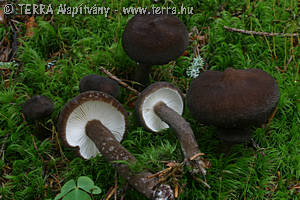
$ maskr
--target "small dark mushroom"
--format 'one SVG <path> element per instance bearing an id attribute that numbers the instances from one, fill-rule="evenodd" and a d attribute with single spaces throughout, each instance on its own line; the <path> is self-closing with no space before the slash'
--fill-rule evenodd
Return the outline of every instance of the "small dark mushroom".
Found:
<path id="1" fill-rule="evenodd" d="M 111 95 L 116 98 L 120 95 L 120 88 L 117 82 L 111 79 L 97 75 L 93 74 L 89 75 L 88 75 L 82 78 L 79 84 L 80 93 L 92 90 L 104 92 Z"/>
<path id="2" fill-rule="evenodd" d="M 44 118 L 48 116 L 53 112 L 54 108 L 54 106 L 51 100 L 47 97 L 39 95 L 35 95 L 30 99 L 25 102 L 22 107 L 22 112 L 25 116 L 27 120 L 28 119 L 35 120 Z"/>
<path id="3" fill-rule="evenodd" d="M 37 130 L 32 133 L 38 138 L 38 139 L 43 140 L 49 136 L 50 135 L 49 131 L 50 127 L 44 128 L 48 125 L 42 126 L 41 124 L 46 122 L 44 120 L 49 116 L 51 115 L 54 110 L 54 106 L 52 101 L 47 97 L 39 95 L 35 95 L 24 103 L 22 106 L 22 112 L 27 120 L 32 122 L 29 123 L 34 123 Z"/>
<path id="4" fill-rule="evenodd" d="M 227 68 L 224 72 L 216 71 L 207 71 L 202 73 L 195 79 L 191 83 L 187 96 L 187 104 L 191 113 L 200 123 L 213 125 L 217 127 L 217 133 L 220 139 L 232 143 L 240 143 L 250 140 L 252 131 L 248 127 L 255 126 L 259 126 L 266 122 L 276 107 L 280 97 L 280 92 L 277 84 L 273 77 L 264 71 L 259 69 L 254 69 L 238 70 L 231 68 Z"/>
<path id="5" fill-rule="evenodd" d="M 136 174 L 132 172 L 128 165 L 114 161 L 125 161 L 135 165 L 136 160 L 119 142 L 121 141 L 126 130 L 127 120 L 127 113 L 119 102 L 113 97 L 105 93 L 97 91 L 88 91 L 78 95 L 65 105 L 59 116 L 58 125 L 58 131 L 62 140 L 65 145 L 76 149 L 83 158 L 88 159 L 95 156 L 100 153 L 109 162 L 115 166 L 119 174 L 131 184 L 136 190 L 140 192 L 148 198 L 157 200 L 161 199 L 165 200 L 169 199 L 173 199 L 173 192 L 169 185 L 159 184 L 158 178 L 146 178 L 152 174 L 148 172 L 141 172 Z"/>
<path id="6" fill-rule="evenodd" d="M 182 55 L 188 46 L 189 39 L 187 30 L 185 26 L 176 16 L 165 14 L 154 14 L 151 12 L 143 15 L 139 14 L 130 19 L 124 31 L 122 38 L 122 46 L 129 57 L 138 63 L 138 67 L 135 73 L 135 80 L 140 83 L 146 85 L 149 81 L 149 75 L 152 65 L 159 65 L 166 64 L 171 61 Z"/>
<path id="7" fill-rule="evenodd" d="M 172 84 L 167 82 L 157 82 L 150 85 L 140 94 L 136 103 L 136 113 L 139 120 L 142 125 L 148 130 L 154 132 L 158 132 L 164 129 L 168 129 L 169 125 L 176 135 L 181 145 L 182 150 L 185 158 L 194 169 L 200 171 L 205 177 L 207 165 L 201 156 L 200 156 L 193 160 L 190 159 L 196 155 L 200 155 L 200 151 L 197 143 L 195 139 L 194 134 L 188 122 L 181 116 L 183 112 L 184 104 L 184 100 L 181 93 L 179 89 Z"/>

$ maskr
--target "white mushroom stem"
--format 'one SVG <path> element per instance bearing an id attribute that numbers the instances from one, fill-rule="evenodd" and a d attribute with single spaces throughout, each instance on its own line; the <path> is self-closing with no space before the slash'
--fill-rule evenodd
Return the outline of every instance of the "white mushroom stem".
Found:
<path id="1" fill-rule="evenodd" d="M 92 120 L 87 123 L 86 128 L 86 134 L 95 144 L 101 153 L 107 161 L 113 164 L 116 168 L 119 174 L 125 179 L 138 191 L 144 195 L 149 199 L 158 200 L 164 200 L 171 199 L 173 192 L 169 186 L 163 185 L 158 185 L 158 178 L 146 178 L 152 175 L 150 172 L 141 172 L 136 174 L 132 172 L 128 165 L 120 163 L 114 161 L 125 161 L 131 164 L 135 164 L 137 159 L 133 156 L 117 141 L 112 133 L 98 120 Z"/>
<path id="2" fill-rule="evenodd" d="M 172 109 L 169 107 L 163 102 L 158 102 L 154 107 L 154 112 L 166 123 L 171 127 L 175 133 L 181 145 L 182 150 L 184 154 L 185 159 L 187 160 L 194 169 L 199 169 L 204 177 L 205 179 L 206 172 L 205 168 L 207 168 L 207 167 L 201 156 L 197 156 L 195 159 L 191 159 L 193 158 L 197 155 L 201 155 L 200 151 L 192 130 L 189 123 L 180 115 Z"/>

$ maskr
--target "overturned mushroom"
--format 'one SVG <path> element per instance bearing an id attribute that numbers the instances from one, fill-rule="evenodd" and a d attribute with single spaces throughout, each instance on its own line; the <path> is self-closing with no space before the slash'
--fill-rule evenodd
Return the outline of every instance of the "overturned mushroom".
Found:
<path id="1" fill-rule="evenodd" d="M 266 122 L 276 107 L 280 97 L 280 92 L 277 84 L 273 77 L 261 70 L 257 69 L 238 70 L 231 68 L 227 68 L 224 72 L 216 71 L 207 71 L 200 74 L 197 79 L 192 81 L 187 95 L 187 105 L 192 115 L 201 123 L 215 125 L 217 128 L 218 137 L 222 140 L 232 143 L 237 143 L 244 142 L 250 139 L 252 132 L 249 127 L 254 126 L 258 126 Z"/>
<path id="2" fill-rule="evenodd" d="M 77 147 L 79 152 L 80 156 L 86 159 L 96 156 L 99 152 L 95 144 L 86 134 L 86 126 L 89 121 L 96 120 L 100 121 L 108 130 L 113 134 L 117 141 L 121 141 L 125 133 L 126 128 L 127 118 L 126 112 L 123 108 L 118 101 L 108 94 L 96 91 L 88 91 L 78 95 L 78 96 L 74 98 L 68 103 L 65 106 L 59 117 L 58 125 L 60 136 L 65 145 L 71 147 Z"/>
<path id="3" fill-rule="evenodd" d="M 181 92 L 173 84 L 166 82 L 157 82 L 147 87 L 141 94 L 140 94 L 136 103 L 136 110 L 137 116 L 142 125 L 148 130 L 154 132 L 158 132 L 164 129 L 171 127 L 174 131 L 181 145 L 182 150 L 185 158 L 191 165 L 195 169 L 200 170 L 204 177 L 205 177 L 207 165 L 201 156 L 201 152 L 200 151 L 192 130 L 189 124 L 181 115 L 183 112 L 184 105 L 184 101 Z"/>
<path id="4" fill-rule="evenodd" d="M 122 38 L 122 46 L 129 57 L 139 63 L 135 73 L 135 80 L 140 83 L 147 84 L 149 80 L 149 75 L 152 65 L 159 65 L 166 64 L 172 60 L 174 60 L 182 54 L 188 46 L 188 32 L 185 26 L 176 16 L 165 14 L 154 14 L 151 12 L 143 15 L 139 14 L 130 19 L 124 31 Z"/>
<path id="5" fill-rule="evenodd" d="M 150 199 L 161 200 L 173 199 L 173 192 L 169 185 L 159 184 L 157 178 L 146 178 L 152 174 L 148 172 L 143 172 L 135 174 L 131 170 L 128 165 L 114 161 L 125 161 L 135 165 L 136 160 L 119 142 L 122 138 L 126 130 L 127 118 L 126 112 L 120 103 L 116 99 L 109 95 L 98 91 L 88 91 L 78 95 L 65 105 L 59 116 L 58 125 L 59 134 L 64 144 L 70 147 L 76 148 L 81 156 L 87 159 L 96 156 L 100 152 L 107 161 L 114 164 L 119 174 L 124 178 L 138 191 Z"/>
<path id="6" fill-rule="evenodd" d="M 117 82 L 111 79 L 97 75 L 93 74 L 83 77 L 80 81 L 79 86 L 79 88 L 81 93 L 87 91 L 94 90 L 104 92 L 111 95 L 116 98 L 119 96 L 120 92 L 120 88 Z"/>

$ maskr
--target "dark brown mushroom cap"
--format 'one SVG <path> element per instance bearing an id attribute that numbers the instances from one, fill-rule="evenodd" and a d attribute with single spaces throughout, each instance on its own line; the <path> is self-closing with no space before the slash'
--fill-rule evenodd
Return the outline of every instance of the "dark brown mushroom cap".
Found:
<path id="1" fill-rule="evenodd" d="M 238 70 L 231 68 L 227 68 L 224 72 L 216 71 L 207 71 L 200 74 L 196 79 L 192 81 L 187 96 L 187 105 L 191 113 L 200 123 L 207 124 L 211 124 L 219 127 L 228 128 L 241 128 L 253 125 L 260 125 L 265 122 L 274 110 L 280 98 L 280 92 L 277 84 L 273 77 L 267 73 L 259 69 L 254 69 Z"/>
<path id="2" fill-rule="evenodd" d="M 119 96 L 120 92 L 120 88 L 117 82 L 111 79 L 97 75 L 93 74 L 89 75 L 88 75 L 82 78 L 79 84 L 80 93 L 87 91 L 93 90 L 98 91 L 104 92 L 109 94 L 116 98 Z"/>
<path id="3" fill-rule="evenodd" d="M 170 127 L 164 122 L 155 114 L 154 109 L 155 105 L 160 102 L 164 102 L 167 106 L 171 108 L 175 111 L 180 115 L 183 113 L 184 104 L 184 100 L 180 90 L 172 84 L 168 82 L 155 82 L 142 91 L 139 96 L 137 100 L 135 110 L 137 117 L 139 121 L 142 125 L 144 127 L 148 130 L 153 132 L 157 132 L 164 129 Z"/>
<path id="4" fill-rule="evenodd" d="M 35 95 L 24 103 L 22 107 L 22 113 L 25 115 L 26 119 L 31 119 L 33 120 L 40 119 L 44 118 L 48 116 L 53 112 L 54 108 L 53 102 L 47 97 L 39 95 Z"/>
<path id="5" fill-rule="evenodd" d="M 156 65 L 165 64 L 172 60 L 176 59 L 178 57 L 183 53 L 188 46 L 189 37 L 188 36 L 188 32 L 185 26 L 176 16 L 164 14 L 154 14 L 150 12 L 148 14 L 142 15 L 139 14 L 130 19 L 124 31 L 122 39 L 122 44 L 125 51 L 130 58 L 138 62 L 151 65 Z"/>
<path id="6" fill-rule="evenodd" d="M 99 151 L 93 142 L 88 137 L 85 132 L 86 124 L 90 121 L 95 120 L 99 120 L 106 128 L 110 130 L 115 137 L 119 142 L 123 139 L 127 126 L 127 113 L 121 104 L 113 97 L 105 93 L 98 91 L 89 91 L 82 93 L 75 97 L 66 104 L 60 114 L 58 121 L 58 131 L 60 138 L 65 146 L 69 147 L 76 148 L 80 156 L 86 159 L 96 156 L 99 152 Z"/>

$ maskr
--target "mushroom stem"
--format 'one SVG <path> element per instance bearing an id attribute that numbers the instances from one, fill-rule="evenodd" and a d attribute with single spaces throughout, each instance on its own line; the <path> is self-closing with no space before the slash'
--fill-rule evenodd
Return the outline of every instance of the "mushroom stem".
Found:
<path id="1" fill-rule="evenodd" d="M 180 115 L 172 109 L 169 107 L 163 102 L 158 102 L 154 107 L 154 112 L 165 122 L 171 127 L 175 133 L 181 145 L 182 150 L 184 154 L 185 159 L 189 162 L 192 167 L 195 167 L 199 169 L 204 177 L 205 179 L 206 172 L 205 168 L 207 168 L 207 167 L 201 156 L 196 157 L 195 159 L 190 159 L 196 155 L 201 155 L 198 145 L 195 139 L 194 134 L 191 128 L 189 123 Z"/>
<path id="2" fill-rule="evenodd" d="M 135 71 L 134 80 L 139 83 L 145 86 L 149 83 L 149 75 L 151 71 L 152 67 L 152 65 L 150 65 L 142 63 L 138 63 Z"/>
<path id="3" fill-rule="evenodd" d="M 250 141 L 252 134 L 252 130 L 249 128 L 217 128 L 216 132 L 219 139 L 225 142 L 234 144 L 243 143 L 249 141 Z"/>
<path id="4" fill-rule="evenodd" d="M 168 186 L 163 184 L 156 187 L 159 183 L 157 178 L 146 178 L 152 175 L 150 172 L 141 172 L 136 174 L 132 172 L 128 165 L 120 163 L 114 161 L 126 161 L 132 164 L 136 164 L 136 159 L 117 141 L 112 133 L 98 120 L 93 120 L 88 122 L 85 128 L 87 136 L 93 141 L 101 153 L 107 161 L 113 164 L 116 168 L 119 174 L 125 179 L 138 191 L 144 195 L 149 199 L 157 200 L 160 199 L 164 200 L 171 199 L 169 194 L 173 194 L 172 189 Z"/>

